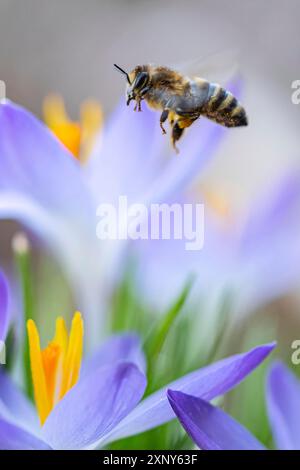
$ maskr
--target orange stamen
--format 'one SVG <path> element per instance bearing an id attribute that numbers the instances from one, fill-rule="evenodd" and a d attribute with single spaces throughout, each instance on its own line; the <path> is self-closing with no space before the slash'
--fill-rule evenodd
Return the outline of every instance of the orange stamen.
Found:
<path id="1" fill-rule="evenodd" d="M 80 313 L 76 312 L 73 318 L 69 339 L 63 318 L 58 318 L 56 322 L 56 330 L 54 338 L 43 351 L 41 351 L 38 331 L 33 320 L 29 320 L 27 324 L 29 343 L 31 368 L 35 399 L 37 409 L 40 419 L 41 424 L 43 425 L 48 415 L 56 404 L 77 382 L 79 378 L 83 347 L 83 321 Z"/>

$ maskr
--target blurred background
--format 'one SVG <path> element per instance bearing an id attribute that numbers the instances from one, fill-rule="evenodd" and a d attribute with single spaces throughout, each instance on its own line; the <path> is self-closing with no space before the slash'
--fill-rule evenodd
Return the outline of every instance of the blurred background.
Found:
<path id="1" fill-rule="evenodd" d="M 71 115 L 77 117 L 80 103 L 90 96 L 100 101 L 106 114 L 110 113 L 124 92 L 124 82 L 111 66 L 115 62 L 128 69 L 139 63 L 173 64 L 185 62 L 227 50 L 237 49 L 240 71 L 245 81 L 243 100 L 249 114 L 250 126 L 247 130 L 247 140 L 244 132 L 231 132 L 219 156 L 207 170 L 207 177 L 212 185 L 216 185 L 233 204 L 238 206 L 251 200 L 254 191 L 264 186 L 266 181 L 280 173 L 289 163 L 299 163 L 299 123 L 300 107 L 291 103 L 291 82 L 299 78 L 299 53 L 300 47 L 299 26 L 300 4 L 298 0 L 289 0 L 282 6 L 281 0 L 270 0 L 266 3 L 259 0 L 167 0 L 135 0 L 51 0 L 0 0 L 0 78 L 6 82 L 8 97 L 40 115 L 44 97 L 52 91 L 61 93 L 64 97 Z"/>
<path id="2" fill-rule="evenodd" d="M 110 114 L 124 93 L 124 80 L 112 67 L 115 62 L 129 70 L 139 63 L 180 64 L 233 50 L 237 51 L 238 67 L 243 80 L 242 101 L 248 112 L 250 124 L 248 128 L 229 132 L 217 155 L 205 169 L 202 178 L 207 186 L 222 196 L 229 211 L 233 213 L 251 204 L 254 195 L 263 190 L 268 183 L 283 174 L 286 169 L 299 166 L 299 129 L 300 107 L 291 102 L 292 81 L 300 78 L 299 63 L 300 38 L 299 29 L 300 1 L 288 0 L 283 8 L 281 0 L 270 0 L 266 3 L 259 0 L 167 0 L 109 0 L 0 0 L 0 79 L 5 81 L 8 98 L 26 107 L 42 118 L 43 99 L 52 92 L 61 94 L 65 99 L 68 111 L 74 120 L 78 118 L 80 102 L 92 97 L 101 103 L 106 117 Z M 10 224 L 1 222 L 1 257 L 9 251 L 11 233 Z"/>
<path id="3" fill-rule="evenodd" d="M 0 80 L 5 80 L 7 97 L 29 109 L 41 118 L 44 98 L 52 92 L 59 93 L 64 97 L 69 113 L 74 120 L 78 119 L 80 104 L 89 97 L 100 102 L 107 118 L 124 94 L 125 82 L 112 66 L 114 62 L 128 70 L 138 64 L 151 62 L 162 65 L 179 64 L 237 49 L 239 72 L 243 79 L 242 101 L 249 115 L 250 127 L 229 132 L 217 155 L 200 175 L 207 187 L 221 195 L 230 214 L 251 206 L 252 200 L 274 180 L 291 168 L 299 168 L 300 162 L 299 129 L 300 105 L 291 104 L 292 82 L 300 78 L 299 61 L 300 43 L 299 28 L 300 0 L 268 0 L 181 0 L 109 0 L 0 0 Z M 252 317 L 250 326 L 245 322 L 241 328 L 245 337 L 244 345 L 251 344 L 275 338 L 279 330 L 287 357 L 292 339 L 300 332 L 298 293 L 268 306 L 256 314 L 257 324 Z M 271 435 L 265 420 L 255 420 L 263 411 L 263 381 L 258 377 L 253 386 L 241 391 L 238 399 L 232 406 L 233 413 L 268 443 Z M 49 312 L 58 311 L 61 303 L 68 305 L 70 293 L 65 282 L 56 276 L 57 267 L 47 263 L 35 266 L 41 286 L 36 310 L 44 311 L 46 303 Z M 11 237 L 15 230 L 15 223 L 0 222 L 0 261 L 11 258 Z M 226 344 L 228 352 L 239 349 L 240 331 Z M 256 412 L 243 404 L 253 400 L 253 393 L 257 397 L 257 385 L 260 391 Z M 184 370 L 181 353 L 187 345 L 180 348 L 175 334 L 174 349 Z M 215 352 L 208 351 L 202 362 L 209 361 Z M 276 322 L 264 323 L 270 316 L 276 317 Z M 123 296 L 119 301 L 123 308 Z"/>

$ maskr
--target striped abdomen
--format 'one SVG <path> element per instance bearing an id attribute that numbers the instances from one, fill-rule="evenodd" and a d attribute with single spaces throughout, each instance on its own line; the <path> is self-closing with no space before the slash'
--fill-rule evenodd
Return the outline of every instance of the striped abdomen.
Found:
<path id="1" fill-rule="evenodd" d="M 244 108 L 234 96 L 228 91 L 217 84 L 210 84 L 210 86 L 207 100 L 201 111 L 201 114 L 218 123 L 227 127 L 247 126 L 248 122 L 247 116 Z"/>

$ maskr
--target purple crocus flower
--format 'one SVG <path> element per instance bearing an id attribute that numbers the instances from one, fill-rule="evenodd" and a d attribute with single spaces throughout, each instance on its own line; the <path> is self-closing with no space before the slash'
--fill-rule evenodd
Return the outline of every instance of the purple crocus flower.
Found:
<path id="1" fill-rule="evenodd" d="M 269 373 L 266 390 L 266 400 L 269 419 L 273 433 L 275 443 L 278 449 L 285 450 L 300 450 L 300 382 L 295 376 L 283 363 L 278 362 L 274 364 Z"/>
<path id="2" fill-rule="evenodd" d="M 256 197 L 251 207 L 240 216 L 236 218 L 226 230 L 216 229 L 207 208 L 204 230 L 204 248 L 199 251 L 186 251 L 185 240 L 152 240 L 147 243 L 143 241 L 136 245 L 141 263 L 137 277 L 140 289 L 146 300 L 157 308 L 164 309 L 176 296 L 185 283 L 190 274 L 197 275 L 194 290 L 198 295 L 209 293 L 209 300 L 218 302 L 226 293 L 230 293 L 233 301 L 232 310 L 239 313 L 247 313 L 293 290 L 299 284 L 300 274 L 300 171 L 293 169 L 274 183 L 263 194 Z"/>
<path id="3" fill-rule="evenodd" d="M 201 398 L 177 391 L 169 390 L 168 395 L 169 402 L 184 428 L 197 445 L 203 450 L 261 450 L 265 448 L 246 428 L 224 412 Z M 283 450 L 300 450 L 300 383 L 287 367 L 278 362 L 272 366 L 267 379 L 266 399 L 268 412 L 275 442 L 278 449 Z"/>
<path id="4" fill-rule="evenodd" d="M 67 391 L 56 403 L 49 406 L 43 400 L 50 397 L 49 392 L 52 388 L 51 381 L 47 380 L 52 377 L 51 371 L 58 344 L 64 344 L 64 328 L 60 320 L 55 339 L 44 351 L 41 356 L 38 336 L 34 323 L 29 321 L 32 372 L 35 379 L 35 397 L 42 427 L 39 423 L 37 415 L 32 405 L 4 371 L 0 371 L 0 449 L 76 449 L 97 448 L 115 440 L 142 432 L 172 420 L 175 416 L 167 400 L 167 389 L 172 388 L 210 400 L 229 391 L 239 383 L 261 363 L 274 348 L 274 344 L 259 346 L 245 353 L 229 357 L 211 365 L 187 374 L 142 400 L 146 385 L 145 360 L 138 337 L 134 334 L 126 334 L 112 337 L 91 358 L 84 362 L 79 380 L 72 387 L 72 382 L 68 383 Z M 69 345 L 73 352 L 70 356 L 66 352 L 66 357 L 76 373 L 82 344 L 76 350 L 76 337 L 80 337 L 76 331 L 82 330 L 80 316 L 76 313 L 73 332 L 70 336 Z M 5 307 L 5 297 L 2 296 L 0 310 L 2 318 L 6 318 Z M 46 383 L 41 372 L 47 365 Z M 4 287 L 0 283 L 1 293 Z M 74 380 L 73 371 L 70 380 Z M 69 368 L 65 369 L 68 377 Z"/>
<path id="5" fill-rule="evenodd" d="M 187 375 L 177 380 L 141 401 L 146 385 L 145 375 L 133 360 L 142 358 L 138 339 L 133 335 L 125 335 L 110 340 L 102 351 L 98 351 L 97 356 L 99 363 L 96 369 L 89 370 L 88 363 L 84 365 L 82 377 L 79 381 L 52 410 L 42 428 L 38 424 L 35 412 L 22 393 L 13 385 L 8 377 L 2 373 L 0 379 L 0 449 L 78 449 L 99 447 L 117 439 L 137 434 L 172 420 L 174 415 L 167 399 L 167 388 L 175 388 L 210 399 L 223 394 L 230 390 L 263 361 L 275 345 L 260 346 L 246 353 L 233 356 Z M 116 348 L 116 340 L 119 344 L 119 349 Z M 127 350 L 127 356 L 123 354 Z"/>
<path id="6" fill-rule="evenodd" d="M 127 108 L 122 102 L 101 135 L 93 153 L 85 164 L 80 164 L 41 122 L 24 109 L 4 99 L 0 105 L 0 217 L 15 219 L 26 225 L 50 248 L 71 282 L 79 307 L 85 312 L 90 340 L 94 345 L 101 334 L 105 298 L 109 295 L 112 281 L 121 270 L 119 264 L 125 242 L 99 241 L 96 236 L 96 209 L 100 203 L 115 203 L 120 195 L 127 195 L 129 202 L 143 203 L 160 202 L 179 195 L 213 154 L 225 131 L 222 127 L 209 122 L 194 126 L 183 141 L 181 149 L 182 158 L 177 158 L 161 148 L 164 142 L 156 115 L 145 108 L 142 113 L 135 113 Z"/>

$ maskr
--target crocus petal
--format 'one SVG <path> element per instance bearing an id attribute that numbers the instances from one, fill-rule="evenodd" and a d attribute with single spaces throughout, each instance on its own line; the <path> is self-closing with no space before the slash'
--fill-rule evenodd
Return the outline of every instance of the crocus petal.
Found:
<path id="1" fill-rule="evenodd" d="M 81 374 L 82 375 L 95 371 L 97 368 L 108 365 L 113 365 L 119 362 L 129 362 L 134 364 L 143 372 L 145 372 L 146 366 L 146 361 L 144 353 L 141 346 L 141 341 L 138 335 L 131 333 L 126 333 L 112 336 L 88 359 L 84 361 Z"/>
<path id="2" fill-rule="evenodd" d="M 8 307 L 8 285 L 5 277 L 3 273 L 3 272 L 0 271 L 0 340 L 5 340 L 7 332 L 9 322 Z"/>
<path id="3" fill-rule="evenodd" d="M 147 106 L 143 106 L 143 112 L 138 113 L 127 107 L 124 100 L 122 100 L 101 135 L 97 144 L 85 167 L 87 178 L 96 198 L 98 204 L 102 202 L 109 203 L 114 203 L 119 195 L 125 195 L 133 202 L 150 182 L 158 168 L 156 157 L 160 156 L 156 144 L 157 140 L 155 136 L 159 131 L 159 124 L 154 113 L 149 110 Z"/>
<path id="4" fill-rule="evenodd" d="M 264 448 L 260 442 L 245 428 L 221 410 L 213 406 L 208 402 L 196 397 L 179 392 L 168 390 L 168 399 L 171 406 L 186 431 L 197 445 L 204 450 L 263 450 Z"/>
<path id="5" fill-rule="evenodd" d="M 5 407 L 7 411 L 6 418 L 20 424 L 20 426 L 26 427 L 28 430 L 35 431 L 38 429 L 38 422 L 37 415 L 33 406 L 31 402 L 27 399 L 22 391 L 13 383 L 8 375 L 4 371 L 0 371 L 0 401 Z"/>
<path id="6" fill-rule="evenodd" d="M 178 195 L 191 184 L 203 168 L 212 158 L 215 154 L 222 140 L 228 133 L 229 130 L 206 119 L 201 120 L 193 124 L 188 130 L 178 145 L 180 149 L 180 158 L 174 158 L 173 152 L 169 157 L 168 164 L 161 168 L 151 187 L 144 193 L 144 199 L 148 201 L 163 202 Z M 238 96 L 241 83 L 239 79 L 235 79 L 228 86 L 233 93 Z"/>
<path id="7" fill-rule="evenodd" d="M 83 212 L 83 218 L 90 209 L 86 186 L 83 180 L 79 164 L 49 130 L 36 119 L 33 115 L 22 108 L 6 100 L 0 104 L 0 159 L 1 163 L 0 184 L 0 191 L 18 193 L 30 197 L 41 205 L 62 215 L 76 216 L 78 211 Z"/>
<path id="8" fill-rule="evenodd" d="M 181 158 L 177 158 L 170 156 L 169 164 L 160 172 L 150 189 L 143 194 L 142 201 L 160 203 L 170 198 L 176 198 L 176 196 L 181 194 L 184 189 L 188 187 L 203 168 L 205 164 L 213 157 L 225 133 L 223 128 L 211 122 L 199 123 L 194 124 L 195 127 L 191 128 L 187 137 L 186 135 L 187 142 L 183 142 L 180 152 L 182 153 Z M 189 144 L 193 142 L 193 145 Z"/>
<path id="9" fill-rule="evenodd" d="M 168 402 L 167 395 L 167 389 L 173 389 L 197 396 L 206 400 L 210 400 L 227 392 L 237 385 L 265 359 L 275 347 L 274 343 L 270 344 L 259 346 L 245 353 L 229 357 L 214 364 L 193 372 L 175 381 L 151 395 L 141 402 L 110 434 L 106 441 L 110 441 L 137 434 L 167 422 L 174 418 L 174 414 Z"/>
<path id="10" fill-rule="evenodd" d="M 191 275 L 195 275 L 194 296 L 196 303 L 199 299 L 199 294 L 209 292 L 211 296 L 229 287 L 226 282 L 228 266 L 228 255 L 230 243 L 228 235 L 216 228 L 209 218 L 208 210 L 206 211 L 204 228 L 204 245 L 202 249 L 192 250 L 187 250 L 188 239 L 154 240 L 141 240 L 131 245 L 138 260 L 136 278 L 138 287 L 142 293 L 146 303 L 160 311 L 165 311 L 178 295 Z"/>
<path id="11" fill-rule="evenodd" d="M 234 313 L 246 314 L 297 287 L 300 275 L 300 172 L 292 170 L 277 183 L 272 182 L 271 186 L 264 194 L 260 194 L 256 202 L 239 217 L 228 231 L 215 224 L 208 209 L 205 210 L 204 243 L 202 250 L 190 251 L 186 250 L 186 240 L 143 240 L 136 246 L 143 276 L 137 276 L 147 302 L 154 298 L 158 308 L 162 309 L 175 298 L 176 292 L 181 289 L 191 272 L 197 275 L 197 293 L 210 292 L 210 297 L 222 295 L 226 292 L 231 292 L 234 303 Z"/>
<path id="12" fill-rule="evenodd" d="M 51 450 L 51 448 L 44 442 L 38 438 L 21 428 L 5 420 L 0 417 L 0 450 Z"/>
<path id="13" fill-rule="evenodd" d="M 245 306 L 252 310 L 275 298 L 279 297 L 297 287 L 300 274 L 300 221 L 299 217 L 300 209 L 300 172 L 292 170 L 263 195 L 252 205 L 254 209 L 249 212 L 246 222 L 240 227 L 241 235 L 237 243 L 236 265 L 233 269 L 233 282 L 239 295 L 238 310 L 245 310 Z"/>
<path id="14" fill-rule="evenodd" d="M 99 288 L 104 259 L 100 252 L 100 244 L 95 235 L 96 213 L 93 199 L 78 161 L 65 149 L 49 130 L 30 113 L 9 101 L 0 104 L 0 218 L 10 218 L 19 221 L 35 232 L 40 238 L 53 252 L 71 283 L 77 298 L 77 305 L 84 310 L 87 320 L 87 329 L 94 344 L 99 337 L 102 317 Z M 77 263 L 80 255 L 81 262 Z"/>
<path id="15" fill-rule="evenodd" d="M 95 370 L 93 374 L 89 374 L 85 377 L 72 389 L 66 395 L 55 407 L 47 419 L 43 428 L 43 434 L 47 442 L 55 449 L 79 449 L 90 447 L 115 427 L 135 406 L 141 398 L 144 392 L 146 384 L 145 377 L 134 364 L 124 363 L 113 366 L 108 366 Z"/>
<path id="16" fill-rule="evenodd" d="M 280 363 L 276 363 L 272 368 L 269 374 L 267 382 L 267 394 L 266 398 L 269 417 L 275 441 L 279 450 L 300 450 L 300 383 L 287 367 Z"/>

